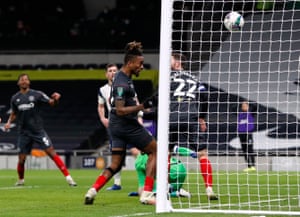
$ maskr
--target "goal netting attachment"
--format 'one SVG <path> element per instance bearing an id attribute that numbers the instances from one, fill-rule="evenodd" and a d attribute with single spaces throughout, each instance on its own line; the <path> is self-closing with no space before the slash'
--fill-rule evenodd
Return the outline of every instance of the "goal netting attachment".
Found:
<path id="1" fill-rule="evenodd" d="M 255 1 L 183 0 L 162 0 L 161 17 L 161 24 L 159 92 L 158 141 L 157 199 L 156 212 L 189 212 L 228 213 L 260 215 L 270 214 L 291 215 L 300 215 L 300 160 L 299 156 L 300 140 L 300 39 L 300 1 L 267 1 L 259 0 Z M 209 170 L 201 168 L 201 161 L 190 156 L 173 155 L 184 163 L 187 173 L 182 188 L 191 194 L 191 197 L 180 197 L 168 194 L 168 160 L 169 124 L 170 56 L 172 52 L 183 54 L 186 58 L 185 64 L 186 70 L 197 78 L 206 87 L 208 94 L 208 113 L 206 118 L 207 128 L 205 133 L 209 160 L 212 168 L 212 189 L 219 200 L 208 200 L 204 172 Z M 244 20 L 244 25 L 235 31 L 226 30 L 223 22 L 227 14 L 233 11 L 238 12 Z M 252 137 L 242 144 L 241 138 L 249 119 L 242 120 L 242 102 L 248 102 L 249 112 L 253 117 L 254 128 L 250 130 Z M 179 148 L 183 141 L 178 141 Z M 179 130 L 178 134 L 186 133 Z M 249 150 L 252 143 L 253 151 Z"/>

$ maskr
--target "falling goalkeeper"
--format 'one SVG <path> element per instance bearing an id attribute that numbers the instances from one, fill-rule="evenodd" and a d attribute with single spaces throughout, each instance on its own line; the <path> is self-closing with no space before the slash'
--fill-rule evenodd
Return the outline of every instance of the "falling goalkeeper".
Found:
<path id="1" fill-rule="evenodd" d="M 178 159 L 174 157 L 171 157 L 170 160 L 169 186 L 169 192 L 171 197 L 185 197 L 189 198 L 191 197 L 191 193 L 183 189 L 182 187 L 184 183 L 187 173 L 185 165 Z M 139 154 L 136 159 L 135 162 L 135 168 L 137 173 L 138 179 L 138 185 L 139 187 L 138 192 L 133 192 L 129 193 L 129 196 L 137 196 L 142 192 L 144 185 L 145 176 L 146 168 L 146 163 L 148 158 L 147 154 Z M 174 150 L 174 154 L 182 156 L 190 156 L 194 158 L 197 158 L 197 153 L 187 148 L 186 148 L 175 146 Z M 154 188 L 154 191 L 156 191 L 156 188 Z"/>

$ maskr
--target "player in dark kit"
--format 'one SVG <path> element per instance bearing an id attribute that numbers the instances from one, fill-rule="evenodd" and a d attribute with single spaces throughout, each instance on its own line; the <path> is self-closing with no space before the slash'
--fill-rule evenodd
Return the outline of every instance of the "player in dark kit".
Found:
<path id="1" fill-rule="evenodd" d="M 72 178 L 67 169 L 64 163 L 55 151 L 51 141 L 43 127 L 43 122 L 41 117 L 39 113 L 40 108 L 42 104 L 48 104 L 52 106 L 56 106 L 61 96 L 59 93 L 53 93 L 50 99 L 46 94 L 41 91 L 30 89 L 30 80 L 28 74 L 20 74 L 18 80 L 18 85 L 21 90 L 11 97 L 11 109 L 12 111 L 5 126 L 5 129 L 8 130 L 12 122 L 16 120 L 18 121 L 18 135 L 17 144 L 20 150 L 19 152 L 17 168 L 19 179 L 16 184 L 17 186 L 24 185 L 24 180 L 25 166 L 26 156 L 31 153 L 32 146 L 34 142 L 40 145 L 40 148 L 44 150 L 50 158 L 54 161 L 57 166 L 61 171 L 66 178 L 67 183 L 71 186 L 75 186 L 77 185 Z"/>
<path id="2" fill-rule="evenodd" d="M 111 139 L 111 143 L 112 156 L 111 163 L 102 173 L 97 179 L 91 188 L 87 192 L 85 196 L 85 204 L 92 204 L 98 192 L 111 178 L 115 174 L 122 168 L 126 155 L 126 145 L 131 144 L 148 155 L 145 183 L 143 191 L 140 197 L 140 202 L 144 204 L 155 204 L 155 199 L 153 191 L 152 193 L 156 171 L 156 165 L 157 145 L 156 141 L 141 124 L 137 121 L 137 113 L 142 110 L 155 106 L 151 97 L 147 99 L 141 104 L 138 103 L 136 99 L 136 95 L 132 79 L 131 80 L 132 75 L 138 76 L 143 67 L 144 58 L 142 54 L 142 44 L 134 41 L 127 44 L 125 51 L 124 63 L 120 71 L 116 74 L 112 85 L 111 98 L 111 110 L 109 118 L 109 126 L 108 128 Z"/>
<path id="3" fill-rule="evenodd" d="M 211 164 L 208 158 L 205 136 L 200 134 L 200 130 L 202 132 L 206 131 L 206 124 L 205 120 L 208 107 L 208 96 L 206 87 L 201 83 L 190 73 L 184 70 L 184 65 L 185 57 L 178 53 L 173 53 L 171 57 L 171 73 L 170 77 L 171 81 L 170 88 L 170 124 L 170 149 L 176 145 L 186 147 L 191 149 L 198 153 L 198 158 L 200 165 L 200 169 L 205 183 L 207 196 L 209 200 L 218 200 L 212 189 L 212 169 Z"/>

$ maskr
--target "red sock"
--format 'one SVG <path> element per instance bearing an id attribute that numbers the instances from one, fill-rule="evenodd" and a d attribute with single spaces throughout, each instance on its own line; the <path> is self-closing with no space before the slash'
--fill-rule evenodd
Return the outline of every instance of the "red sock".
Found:
<path id="1" fill-rule="evenodd" d="M 145 181 L 144 187 L 144 191 L 152 191 L 153 190 L 154 180 L 154 179 L 148 176 L 146 176 Z"/>
<path id="2" fill-rule="evenodd" d="M 24 176 L 25 168 L 23 163 L 18 163 L 17 167 L 17 171 L 18 173 L 19 179 L 24 179 Z"/>
<path id="3" fill-rule="evenodd" d="M 107 181 L 108 181 L 106 177 L 102 175 L 100 175 L 97 179 L 93 186 L 93 188 L 95 188 L 97 192 L 105 185 Z"/>
<path id="4" fill-rule="evenodd" d="M 69 173 L 64 163 L 58 155 L 56 154 L 52 159 L 55 163 L 56 165 L 64 175 L 64 176 L 68 176 L 69 174 Z"/>
<path id="5" fill-rule="evenodd" d="M 211 187 L 212 185 L 213 180 L 212 179 L 212 169 L 211 164 L 209 160 L 210 159 L 205 158 L 201 158 L 203 159 L 200 159 L 200 165 L 201 171 L 205 184 L 206 187 Z"/>

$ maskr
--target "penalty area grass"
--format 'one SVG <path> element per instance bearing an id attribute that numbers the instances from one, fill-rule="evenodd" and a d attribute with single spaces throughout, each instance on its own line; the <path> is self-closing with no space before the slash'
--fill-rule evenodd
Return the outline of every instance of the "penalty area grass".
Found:
<path id="1" fill-rule="evenodd" d="M 59 170 L 25 170 L 25 185 L 19 187 L 13 186 L 17 180 L 17 174 L 16 170 L 0 170 L 0 216 L 7 217 L 97 217 L 118 217 L 141 216 L 148 217 L 152 216 L 167 217 L 179 217 L 188 215 L 190 217 L 202 216 L 209 217 L 235 217 L 258 216 L 256 215 L 228 214 L 188 213 L 161 213 L 157 214 L 155 211 L 155 206 L 140 204 L 138 197 L 129 197 L 128 192 L 137 191 L 137 177 L 135 171 L 122 171 L 122 190 L 116 191 L 107 191 L 106 188 L 111 186 L 113 182 L 112 179 L 98 194 L 93 205 L 84 205 L 84 195 L 94 182 L 101 171 L 95 169 L 85 170 L 69 170 L 72 176 L 79 186 L 75 187 L 69 187 Z M 273 215 L 278 217 L 280 215 Z"/>

